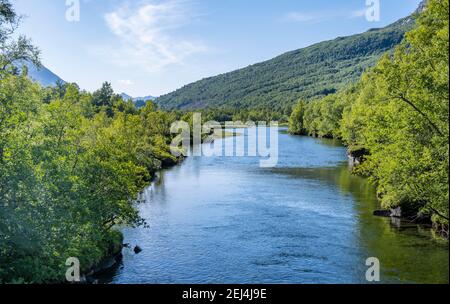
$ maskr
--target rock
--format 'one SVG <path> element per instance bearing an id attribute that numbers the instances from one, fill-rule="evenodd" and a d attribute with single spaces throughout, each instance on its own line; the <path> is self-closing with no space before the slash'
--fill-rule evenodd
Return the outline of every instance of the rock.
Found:
<path id="1" fill-rule="evenodd" d="M 100 273 L 105 271 L 113 267 L 117 262 L 117 260 L 115 256 L 113 256 L 103 260 L 94 270 L 94 273 Z"/>
<path id="2" fill-rule="evenodd" d="M 86 284 L 87 282 L 87 277 L 84 275 L 83 275 L 80 277 L 80 281 L 77 283 L 82 284 Z"/>
<path id="3" fill-rule="evenodd" d="M 400 207 L 398 207 L 394 209 L 389 210 L 391 211 L 391 215 L 389 216 L 394 217 L 401 218 L 402 216 L 402 208 Z"/>
<path id="4" fill-rule="evenodd" d="M 95 284 L 96 281 L 99 281 L 97 280 L 92 276 L 87 276 L 86 279 L 86 283 L 89 284 Z"/>
<path id="5" fill-rule="evenodd" d="M 349 164 L 351 168 L 355 167 L 363 163 L 365 158 L 365 156 L 369 154 L 367 150 L 363 148 L 355 148 L 353 149 L 348 151 Z"/>
<path id="6" fill-rule="evenodd" d="M 138 253 L 142 252 L 142 248 L 138 246 L 135 246 L 134 250 L 135 254 L 140 254 Z"/>
<path id="7" fill-rule="evenodd" d="M 91 269 L 85 276 L 88 278 L 94 275 L 95 273 L 94 269 Z"/>
<path id="8" fill-rule="evenodd" d="M 419 212 L 416 216 L 412 217 L 411 218 L 410 220 L 415 223 L 417 224 L 421 224 L 430 225 L 432 224 L 431 216 L 423 213 L 421 212 Z"/>
<path id="9" fill-rule="evenodd" d="M 394 227 L 398 229 L 402 228 L 402 220 L 400 218 L 396 217 L 390 217 L 391 225 L 393 227 Z"/>
<path id="10" fill-rule="evenodd" d="M 382 217 L 390 217 L 391 215 L 391 211 L 389 210 L 377 210 L 373 212 L 374 217 L 375 216 Z"/>
<path id="11" fill-rule="evenodd" d="M 117 266 L 121 261 L 123 257 L 122 253 L 120 251 L 120 253 L 113 255 L 110 256 L 105 258 L 93 268 L 89 274 L 89 276 L 94 277 L 96 275 L 104 273 Z M 88 282 L 91 284 L 94 282 Z"/>

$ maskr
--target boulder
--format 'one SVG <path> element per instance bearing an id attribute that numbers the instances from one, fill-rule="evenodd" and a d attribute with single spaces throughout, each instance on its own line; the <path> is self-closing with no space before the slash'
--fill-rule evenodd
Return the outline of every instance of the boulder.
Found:
<path id="1" fill-rule="evenodd" d="M 134 250 L 135 254 L 140 254 L 138 253 L 142 252 L 142 248 L 138 246 L 135 246 Z"/>
<path id="2" fill-rule="evenodd" d="M 349 162 L 350 167 L 355 167 L 363 163 L 365 159 L 365 155 L 366 156 L 369 154 L 367 150 L 365 148 L 361 148 L 353 147 L 354 148 L 348 150 L 348 154 Z"/>
<path id="3" fill-rule="evenodd" d="M 392 209 L 390 210 L 391 214 L 390 216 L 393 217 L 401 218 L 402 216 L 402 208 L 400 207 L 396 207 L 398 208 Z"/>
<path id="4" fill-rule="evenodd" d="M 396 217 L 390 217 L 391 226 L 396 228 L 398 229 L 402 228 L 403 224 L 402 226 L 402 220 L 400 218 Z"/>
<path id="5" fill-rule="evenodd" d="M 390 217 L 391 215 L 391 211 L 389 210 L 377 210 L 373 212 L 374 217 L 375 216 L 382 217 Z"/>

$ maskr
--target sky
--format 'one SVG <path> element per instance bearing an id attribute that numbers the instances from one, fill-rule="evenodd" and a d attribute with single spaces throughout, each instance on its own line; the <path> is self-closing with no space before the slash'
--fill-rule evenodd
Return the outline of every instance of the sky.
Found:
<path id="1" fill-rule="evenodd" d="M 421 0 L 217 0 L 13 0 L 16 11 L 24 16 L 19 32 L 32 39 L 33 43 L 41 49 L 43 64 L 67 82 L 77 82 L 81 88 L 90 91 L 98 89 L 104 81 L 110 81 L 117 93 L 125 92 L 134 97 L 151 95 L 158 96 L 169 93 L 191 82 L 230 71 L 272 58 L 285 52 L 305 47 L 318 42 L 362 32 L 372 28 L 385 26 L 413 12 Z M 379 20 L 367 19 L 367 11 L 376 7 L 378 1 L 380 5 Z"/>

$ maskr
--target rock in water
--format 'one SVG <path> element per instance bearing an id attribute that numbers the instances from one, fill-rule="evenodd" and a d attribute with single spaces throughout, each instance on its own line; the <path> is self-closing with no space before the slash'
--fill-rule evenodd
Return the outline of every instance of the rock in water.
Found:
<path id="1" fill-rule="evenodd" d="M 377 210 L 373 212 L 374 217 L 375 216 L 382 217 L 390 217 L 391 215 L 391 211 L 389 210 Z"/>
<path id="2" fill-rule="evenodd" d="M 138 253 L 142 252 L 142 248 L 138 246 L 135 246 L 134 250 L 135 254 L 140 254 Z"/>
<path id="3" fill-rule="evenodd" d="M 391 209 L 391 217 L 396 217 L 401 218 L 402 216 L 402 208 L 400 207 L 398 207 L 394 209 Z"/>

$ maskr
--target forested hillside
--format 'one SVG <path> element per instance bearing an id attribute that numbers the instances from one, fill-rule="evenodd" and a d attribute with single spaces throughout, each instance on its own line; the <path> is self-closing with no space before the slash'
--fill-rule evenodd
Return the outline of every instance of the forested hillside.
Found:
<path id="1" fill-rule="evenodd" d="M 204 108 L 269 108 L 279 110 L 290 108 L 299 98 L 310 99 L 334 93 L 351 83 L 357 81 L 366 68 L 375 64 L 382 54 L 392 49 L 401 42 L 406 31 L 410 29 L 413 22 L 413 17 L 408 17 L 384 28 L 371 30 L 361 34 L 336 39 L 316 44 L 306 48 L 286 53 L 271 60 L 256 64 L 236 71 L 205 79 L 188 85 L 170 94 L 160 97 L 155 101 L 163 108 L 188 110 Z"/>

